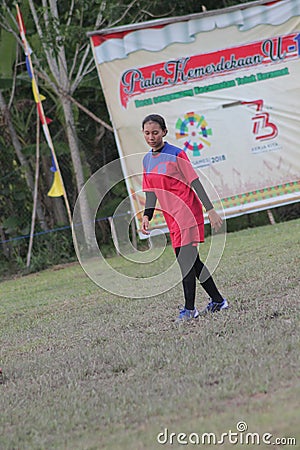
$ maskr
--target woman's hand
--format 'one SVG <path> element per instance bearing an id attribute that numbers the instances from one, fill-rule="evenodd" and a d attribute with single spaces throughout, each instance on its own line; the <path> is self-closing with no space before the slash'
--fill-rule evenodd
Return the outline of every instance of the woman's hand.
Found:
<path id="1" fill-rule="evenodd" d="M 219 214 L 213 209 L 212 209 L 207 212 L 209 220 L 213 229 L 217 232 L 221 227 L 223 221 Z"/>
<path id="2" fill-rule="evenodd" d="M 149 223 L 149 219 L 148 216 L 144 215 L 146 216 L 143 216 L 142 223 L 142 233 L 146 235 L 147 235 L 151 234 L 148 232 Z"/>

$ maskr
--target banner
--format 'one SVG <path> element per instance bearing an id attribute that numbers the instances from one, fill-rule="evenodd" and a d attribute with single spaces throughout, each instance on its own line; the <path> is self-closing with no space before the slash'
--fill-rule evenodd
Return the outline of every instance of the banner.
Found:
<path id="1" fill-rule="evenodd" d="M 299 119 L 300 79 L 300 0 L 280 0 L 269 2 L 254 2 L 219 10 L 88 33 L 90 38 L 101 83 L 113 125 L 120 156 L 140 154 L 136 168 L 123 164 L 124 175 L 139 229 L 144 206 L 145 196 L 141 189 L 142 157 L 148 150 L 141 129 L 142 120 L 147 114 L 156 113 L 162 115 L 166 120 L 169 131 L 167 137 L 168 142 L 184 149 L 197 172 L 211 199 L 217 205 L 220 198 L 227 218 L 298 201 L 300 197 Z M 163 217 L 157 213 L 154 220 L 154 226 L 165 226 Z"/>

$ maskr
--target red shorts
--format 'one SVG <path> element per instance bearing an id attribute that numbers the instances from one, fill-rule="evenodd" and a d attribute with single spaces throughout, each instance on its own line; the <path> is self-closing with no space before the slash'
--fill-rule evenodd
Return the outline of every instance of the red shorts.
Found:
<path id="1" fill-rule="evenodd" d="M 198 224 L 198 225 L 191 228 L 182 229 L 178 229 L 172 232 L 170 232 L 171 244 L 172 242 L 172 247 L 175 248 L 181 247 L 192 243 L 193 244 L 197 245 L 197 243 L 205 242 L 204 241 L 204 224 Z"/>

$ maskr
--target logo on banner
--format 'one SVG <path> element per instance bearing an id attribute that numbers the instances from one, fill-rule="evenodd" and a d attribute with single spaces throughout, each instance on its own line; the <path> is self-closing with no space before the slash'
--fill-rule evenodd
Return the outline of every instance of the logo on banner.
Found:
<path id="1" fill-rule="evenodd" d="M 256 105 L 256 114 L 252 117 L 253 125 L 252 130 L 256 140 L 261 141 L 269 140 L 277 137 L 278 133 L 278 128 L 274 123 L 270 121 L 270 117 L 269 113 L 263 111 L 263 99 L 247 102 L 242 102 L 242 104 L 247 105 Z"/>
<path id="2" fill-rule="evenodd" d="M 204 116 L 202 114 L 201 116 L 193 112 L 189 112 L 184 115 L 183 119 L 179 118 L 176 123 L 176 139 L 180 140 L 183 139 L 185 140 L 183 148 L 185 151 L 189 150 L 193 152 L 193 157 L 201 156 L 201 150 L 206 146 L 210 146 L 211 144 L 208 137 L 212 135 L 212 129 L 207 127 L 207 123 Z"/>
<path id="3" fill-rule="evenodd" d="M 264 102 L 261 98 L 257 100 L 249 101 L 245 101 L 241 102 L 242 105 L 251 106 L 255 106 L 256 110 L 256 114 L 251 118 L 253 124 L 252 127 L 252 132 L 258 144 L 251 148 L 252 154 L 266 153 L 267 152 L 280 150 L 282 147 L 275 139 L 278 135 L 278 128 L 276 124 L 270 119 L 270 114 L 264 110 Z M 265 142 L 267 141 L 273 141 L 271 142 Z"/>

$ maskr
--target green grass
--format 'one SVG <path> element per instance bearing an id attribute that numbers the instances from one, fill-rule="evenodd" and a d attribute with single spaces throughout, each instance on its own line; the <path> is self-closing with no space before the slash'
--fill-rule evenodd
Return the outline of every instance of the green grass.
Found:
<path id="1" fill-rule="evenodd" d="M 169 432 L 202 433 L 214 432 L 218 436 L 230 430 L 236 431 L 237 421 L 247 421 L 249 432 L 272 433 L 274 438 L 295 437 L 300 443 L 299 422 L 299 283 L 299 249 L 300 219 L 287 222 L 228 234 L 225 251 L 214 278 L 231 305 L 230 311 L 175 327 L 173 321 L 177 314 L 177 305 L 182 302 L 182 289 L 180 284 L 162 295 L 145 299 L 134 299 L 116 297 L 100 289 L 87 277 L 78 264 L 62 266 L 36 274 L 1 282 L 0 287 L 0 362 L 4 375 L 4 383 L 0 385 L 0 449 L 79 449 L 124 449 L 195 448 L 195 445 L 159 445 L 155 437 L 167 427 Z M 226 443 L 221 446 L 198 446 L 204 448 L 255 448 L 246 445 Z M 127 264 L 119 257 L 109 262 L 125 272 Z M 204 306 L 207 301 L 199 285 L 197 299 L 198 306 Z M 166 258 L 173 259 L 172 251 L 168 249 Z M 270 448 L 261 444 L 258 448 Z"/>

